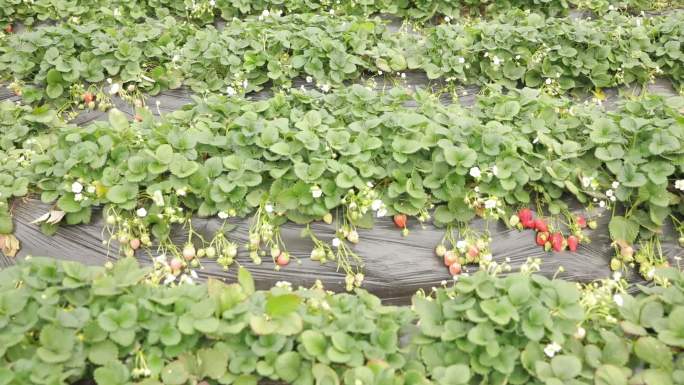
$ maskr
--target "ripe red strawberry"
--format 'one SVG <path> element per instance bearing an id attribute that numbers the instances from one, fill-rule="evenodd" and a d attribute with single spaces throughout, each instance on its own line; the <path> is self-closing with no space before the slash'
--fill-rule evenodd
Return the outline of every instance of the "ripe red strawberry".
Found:
<path id="1" fill-rule="evenodd" d="M 4 29 L 6 33 L 11 34 L 9 33 L 13 33 L 13 26 L 12 24 L 8 24 L 5 28 L 6 29 Z"/>
<path id="2" fill-rule="evenodd" d="M 458 257 L 454 251 L 452 250 L 448 250 L 444 255 L 444 264 L 447 266 L 451 266 L 453 263 L 458 262 Z"/>
<path id="3" fill-rule="evenodd" d="M 534 222 L 535 226 L 535 229 L 539 232 L 547 232 L 548 230 L 548 226 L 546 222 L 542 219 L 541 218 L 537 218 Z"/>
<path id="4" fill-rule="evenodd" d="M 573 252 L 574 252 L 577 250 L 579 242 L 578 238 L 574 235 L 570 235 L 567 239 L 567 241 L 568 249 Z"/>
<path id="5" fill-rule="evenodd" d="M 557 252 L 564 250 L 566 245 L 564 244 L 565 240 L 563 236 L 560 232 L 556 232 L 552 234 L 550 239 L 553 250 Z"/>
<path id="6" fill-rule="evenodd" d="M 143 121 L 143 117 L 141 115 L 137 114 L 135 114 L 134 119 L 137 122 L 141 122 Z"/>
<path id="7" fill-rule="evenodd" d="M 276 259 L 276 264 L 279 266 L 284 266 L 288 264 L 290 260 L 290 258 L 289 254 L 285 252 L 281 252 L 279 256 Z"/>
<path id="8" fill-rule="evenodd" d="M 405 214 L 396 214 L 395 216 L 394 214 L 393 220 L 396 227 L 401 228 L 406 228 L 407 218 Z"/>
<path id="9" fill-rule="evenodd" d="M 83 94 L 83 100 L 86 104 L 94 101 L 95 100 L 95 96 L 91 93 L 89 92 L 87 92 Z"/>
<path id="10" fill-rule="evenodd" d="M 521 221 L 521 222 L 524 228 L 528 229 L 532 229 L 535 228 L 535 220 L 531 219 L 523 221 Z"/>
<path id="11" fill-rule="evenodd" d="M 449 271 L 452 276 L 455 276 L 460 274 L 462 270 L 462 269 L 460 264 L 456 262 L 449 266 Z"/>
<path id="12" fill-rule="evenodd" d="M 544 246 L 544 245 L 548 240 L 549 237 L 549 233 L 547 232 L 538 232 L 536 236 L 536 244 L 539 246 Z"/>
<path id="13" fill-rule="evenodd" d="M 533 220 L 533 215 L 532 211 L 528 208 L 524 208 L 520 210 L 519 209 L 518 216 L 519 218 L 522 223 L 527 222 L 531 220 Z"/>
<path id="14" fill-rule="evenodd" d="M 576 219 L 577 225 L 581 228 L 583 229 L 587 227 L 587 222 L 585 217 L 581 215 L 578 215 Z"/>
<path id="15" fill-rule="evenodd" d="M 472 245 L 468 247 L 467 254 L 469 257 L 474 258 L 480 253 L 480 251 L 478 247 L 474 245 Z"/>

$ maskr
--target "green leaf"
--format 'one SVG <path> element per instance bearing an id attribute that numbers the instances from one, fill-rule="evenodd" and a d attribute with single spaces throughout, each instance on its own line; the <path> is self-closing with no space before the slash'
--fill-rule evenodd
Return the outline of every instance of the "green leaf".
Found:
<path id="1" fill-rule="evenodd" d="M 138 186 L 134 184 L 126 183 L 128 184 L 114 186 L 108 190 L 106 196 L 109 201 L 116 204 L 121 204 L 130 201 L 134 200 L 137 196 L 138 192 Z"/>
<path id="2" fill-rule="evenodd" d="M 198 350 L 197 354 L 200 365 L 199 370 L 202 377 L 206 377 L 214 379 L 219 379 L 224 376 L 227 371 L 229 356 L 229 349 L 224 345 L 224 349 L 217 347 L 209 349 L 202 349 Z"/>
<path id="3" fill-rule="evenodd" d="M 635 241 L 639 231 L 639 224 L 633 221 L 622 216 L 613 216 L 609 224 L 609 230 L 612 240 L 623 240 L 630 244 Z"/>
<path id="4" fill-rule="evenodd" d="M 192 326 L 198 331 L 205 334 L 210 334 L 216 332 L 219 326 L 219 320 L 211 317 L 195 320 Z"/>
<path id="5" fill-rule="evenodd" d="M 130 125 L 129 121 L 126 115 L 118 109 L 114 108 L 114 109 L 110 110 L 108 117 L 109 117 L 109 121 L 113 129 L 117 131 L 122 131 L 128 129 Z"/>
<path id="6" fill-rule="evenodd" d="M 666 152 L 670 152 L 679 151 L 681 148 L 681 141 L 675 137 L 665 132 L 655 132 L 651 138 L 651 141 L 648 147 L 652 155 L 659 155 Z"/>
<path id="7" fill-rule="evenodd" d="M 520 105 L 517 101 L 513 100 L 509 100 L 501 104 L 498 104 L 494 107 L 493 112 L 496 118 L 500 120 L 511 120 L 519 113 L 520 109 Z"/>
<path id="8" fill-rule="evenodd" d="M 324 335 L 317 331 L 313 330 L 305 330 L 301 335 L 301 340 L 304 347 L 307 353 L 315 357 L 324 355 L 326 351 L 328 343 Z"/>
<path id="9" fill-rule="evenodd" d="M 199 165 L 195 162 L 187 159 L 183 156 L 177 153 L 173 158 L 169 168 L 172 174 L 180 178 L 185 178 L 190 176 L 196 172 L 199 168 Z"/>
<path id="10" fill-rule="evenodd" d="M 163 164 L 170 164 L 173 159 L 173 148 L 168 144 L 161 144 L 157 149 L 155 153 L 155 155 L 158 161 Z"/>
<path id="11" fill-rule="evenodd" d="M 551 366 L 555 376 L 563 380 L 569 380 L 574 378 L 579 375 L 582 369 L 582 363 L 577 357 L 569 355 L 556 355 L 551 361 Z"/>
<path id="12" fill-rule="evenodd" d="M 469 383 L 471 377 L 471 373 L 469 367 L 462 364 L 458 364 L 449 366 L 445 369 L 443 374 L 438 380 L 439 385 L 464 385 Z"/>
<path id="13" fill-rule="evenodd" d="M 283 354 L 280 354 L 276 360 L 274 365 L 276 373 L 280 378 L 282 380 L 288 383 L 292 383 L 294 381 L 299 377 L 300 371 L 301 361 L 301 357 L 298 353 L 290 351 Z"/>
<path id="14" fill-rule="evenodd" d="M 74 194 L 70 193 L 66 193 L 68 194 L 61 196 L 57 202 L 57 206 L 63 211 L 67 213 L 73 213 L 81 211 L 81 203 L 74 201 Z"/>
<path id="15" fill-rule="evenodd" d="M 628 381 L 627 374 L 620 368 L 616 366 L 612 365 L 601 365 L 596 371 L 594 377 L 595 385 L 627 385 Z"/>
<path id="16" fill-rule="evenodd" d="M 247 269 L 242 266 L 240 266 L 238 270 L 238 281 L 243 290 L 246 295 L 252 295 L 255 290 L 254 281 L 251 274 Z"/>
<path id="17" fill-rule="evenodd" d="M 61 73 L 55 69 L 51 69 L 47 72 L 46 79 L 48 85 L 58 85 L 63 82 L 63 78 Z"/>
<path id="18" fill-rule="evenodd" d="M 333 369 L 326 365 L 317 363 L 313 365 L 312 370 L 316 385 L 339 385 L 339 378 L 337 374 Z"/>
<path id="19" fill-rule="evenodd" d="M 289 156 L 290 154 L 290 146 L 288 143 L 284 142 L 281 141 L 270 146 L 269 149 L 270 151 L 283 156 Z"/>
<path id="20" fill-rule="evenodd" d="M 671 349 L 655 338 L 651 337 L 640 337 L 634 345 L 634 351 L 639 358 L 644 361 L 655 367 L 670 368 L 672 367 L 673 359 Z"/>
<path id="21" fill-rule="evenodd" d="M 48 84 L 46 88 L 46 94 L 49 98 L 54 99 L 60 97 L 63 92 L 63 86 L 60 84 Z"/>
<path id="22" fill-rule="evenodd" d="M 170 363 L 163 368 L 161 372 L 161 377 L 165 385 L 182 385 L 186 383 L 189 378 L 189 374 L 185 366 L 181 361 L 175 361 Z M 110 385 L 108 384 L 98 384 L 101 385 Z"/>
<path id="23" fill-rule="evenodd" d="M 292 294 L 284 294 L 282 295 L 273 295 L 268 298 L 266 304 L 266 313 L 273 317 L 278 317 L 283 316 L 296 311 L 299 306 L 301 299 L 298 295 Z"/>
<path id="24" fill-rule="evenodd" d="M 107 340 L 97 343 L 90 347 L 88 354 L 88 359 L 93 363 L 97 365 L 106 365 L 107 363 L 116 361 L 118 358 L 118 353 L 119 353 L 117 345 L 112 342 Z"/>
<path id="25" fill-rule="evenodd" d="M 14 380 L 15 376 L 13 372 L 13 371 L 8 368 L 4 367 L 0 367 L 0 385 L 9 385 Z"/>
<path id="26" fill-rule="evenodd" d="M 113 361 L 102 367 L 97 368 L 94 372 L 94 376 L 95 380 L 98 385 L 127 385 L 130 377 L 127 367 L 118 361 Z M 183 383 L 172 383 L 179 385 Z M 170 381 L 168 384 L 172 384 Z"/>

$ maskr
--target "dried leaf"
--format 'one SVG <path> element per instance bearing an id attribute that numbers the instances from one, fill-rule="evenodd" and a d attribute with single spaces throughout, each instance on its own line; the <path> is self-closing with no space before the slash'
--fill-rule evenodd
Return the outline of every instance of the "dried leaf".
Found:
<path id="1" fill-rule="evenodd" d="M 20 248 L 20 243 L 18 239 L 12 234 L 4 235 L 0 239 L 0 244 L 2 253 L 9 257 L 15 257 L 17 253 Z"/>
<path id="2" fill-rule="evenodd" d="M 47 220 L 50 216 L 50 213 L 52 212 L 48 212 L 35 219 L 35 220 L 29 223 L 34 224 L 41 223 Z"/>
<path id="3" fill-rule="evenodd" d="M 62 220 L 66 213 L 64 211 L 58 210 L 52 210 L 48 213 L 50 214 L 49 219 L 47 219 L 46 223 L 51 224 L 56 224 L 60 222 Z"/>

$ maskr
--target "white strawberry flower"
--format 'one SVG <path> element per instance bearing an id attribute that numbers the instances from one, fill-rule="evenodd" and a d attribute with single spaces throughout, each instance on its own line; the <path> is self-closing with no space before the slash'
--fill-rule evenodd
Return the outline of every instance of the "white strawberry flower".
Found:
<path id="1" fill-rule="evenodd" d="M 176 195 L 179 196 L 186 196 L 187 192 L 188 191 L 184 188 L 181 188 L 176 190 Z"/>
<path id="2" fill-rule="evenodd" d="M 265 211 L 268 213 L 272 213 L 274 210 L 273 206 L 270 204 L 266 204 L 265 207 Z"/>
<path id="3" fill-rule="evenodd" d="M 237 93 L 235 89 L 231 86 L 228 86 L 226 90 L 226 94 L 231 97 L 236 95 Z"/>
<path id="4" fill-rule="evenodd" d="M 383 216 L 387 215 L 387 209 L 384 207 L 378 210 L 377 209 L 376 215 L 378 218 L 385 217 Z"/>
<path id="5" fill-rule="evenodd" d="M 464 64 L 465 62 L 465 58 L 463 57 L 459 57 L 458 59 L 458 63 L 460 64 Z"/>
<path id="6" fill-rule="evenodd" d="M 491 169 L 492 173 L 494 176 L 498 176 L 498 171 L 499 171 L 497 166 L 495 164 Z"/>
<path id="7" fill-rule="evenodd" d="M 167 274 L 163 283 L 164 285 L 168 285 L 172 283 L 176 280 L 176 276 L 170 273 L 168 274 Z"/>
<path id="8" fill-rule="evenodd" d="M 469 171 L 469 175 L 475 178 L 480 178 L 481 176 L 481 170 L 478 168 L 480 167 L 474 166 L 476 167 L 472 167 Z"/>
<path id="9" fill-rule="evenodd" d="M 675 188 L 679 190 L 684 191 L 684 179 L 680 179 L 680 180 L 675 181 Z"/>
<path id="10" fill-rule="evenodd" d="M 373 211 L 377 211 L 381 209 L 384 205 L 383 201 L 379 199 L 375 199 L 377 200 L 373 200 L 371 204 L 371 208 Z"/>
<path id="11" fill-rule="evenodd" d="M 319 186 L 312 186 L 310 190 L 313 198 L 319 198 L 321 197 L 323 193 Z"/>
<path id="12" fill-rule="evenodd" d="M 575 338 L 578 339 L 583 339 L 586 335 L 586 331 L 583 327 L 579 326 L 578 327 L 574 335 Z"/>
<path id="13" fill-rule="evenodd" d="M 136 215 L 139 217 L 145 217 L 147 214 L 147 210 L 143 207 L 142 207 L 137 210 L 136 211 Z"/>
<path id="14" fill-rule="evenodd" d="M 466 250 L 467 244 L 465 241 L 461 240 L 460 240 L 456 242 L 456 248 L 462 251 Z"/>
<path id="15" fill-rule="evenodd" d="M 556 342 L 552 342 L 552 343 L 547 345 L 544 349 L 544 353 L 549 357 L 554 357 L 556 353 L 560 351 L 562 347 L 557 343 Z"/>
<path id="16" fill-rule="evenodd" d="M 74 201 L 78 202 L 83 200 L 83 195 L 80 193 L 76 193 L 74 196 Z"/>
<path id="17" fill-rule="evenodd" d="M 217 214 L 220 219 L 226 219 L 230 216 L 225 212 L 223 211 L 219 211 L 221 212 L 217 212 L 219 213 Z"/>
<path id="18" fill-rule="evenodd" d="M 615 302 L 618 307 L 622 307 L 624 303 L 624 301 L 623 297 L 619 294 L 615 294 L 613 297 L 613 301 Z"/>
<path id="19" fill-rule="evenodd" d="M 109 94 L 113 95 L 117 94 L 120 90 L 121 87 L 119 83 L 113 83 L 110 88 L 109 93 Z"/>
<path id="20" fill-rule="evenodd" d="M 617 189 L 620 185 L 621 184 L 617 181 L 613 181 L 611 185 L 611 186 L 613 189 Z"/>
<path id="21" fill-rule="evenodd" d="M 307 83 L 312 83 L 313 81 L 313 80 L 312 76 L 306 76 L 305 80 L 306 80 Z"/>
<path id="22" fill-rule="evenodd" d="M 552 83 L 552 79 L 550 78 L 548 78 L 545 80 L 545 84 L 550 85 Z"/>
<path id="23" fill-rule="evenodd" d="M 71 187 L 71 191 L 74 193 L 81 193 L 83 190 L 83 186 L 80 182 L 76 181 L 72 183 Z"/>
<path id="24" fill-rule="evenodd" d="M 87 192 L 91 194 L 95 193 L 96 191 L 96 187 L 93 185 L 91 185 L 87 187 Z"/>
<path id="25" fill-rule="evenodd" d="M 496 56 L 494 56 L 492 60 L 494 66 L 499 66 L 503 61 L 503 59 L 501 59 Z"/>
<path id="26" fill-rule="evenodd" d="M 336 237 L 332 239 L 332 246 L 338 248 L 340 246 L 340 242 L 341 242 L 339 238 Z"/>
<path id="27" fill-rule="evenodd" d="M 486 209 L 492 209 L 496 208 L 497 204 L 497 200 L 494 198 L 490 198 L 485 201 L 484 205 Z"/>

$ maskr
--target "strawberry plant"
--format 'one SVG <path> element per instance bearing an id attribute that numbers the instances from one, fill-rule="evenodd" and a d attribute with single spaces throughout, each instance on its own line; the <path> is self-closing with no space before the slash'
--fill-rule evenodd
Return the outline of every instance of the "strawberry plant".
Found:
<path id="1" fill-rule="evenodd" d="M 68 92 L 73 88 L 105 88 L 108 93 L 121 95 L 132 104 L 143 105 L 143 93 L 155 94 L 162 90 L 185 85 L 200 93 L 220 91 L 232 96 L 259 90 L 268 82 L 278 87 L 290 88 L 294 78 L 303 78 L 325 92 L 346 82 L 379 73 L 398 74 L 407 69 L 425 71 L 429 78 L 444 78 L 450 86 L 469 84 L 483 85 L 495 83 L 500 87 L 516 88 L 520 85 L 543 88 L 554 95 L 571 91 L 601 88 L 632 84 L 644 84 L 659 76 L 667 77 L 680 89 L 682 61 L 680 51 L 682 13 L 650 18 L 636 17 L 613 12 L 593 21 L 550 18 L 534 13 L 511 11 L 494 20 L 447 23 L 425 29 L 419 34 L 400 31 L 390 32 L 379 18 L 346 17 L 335 15 L 271 14 L 231 21 L 220 31 L 211 26 L 200 27 L 178 22 L 171 17 L 143 20 L 145 24 L 107 19 L 38 27 L 25 33 L 8 35 L 0 44 L 0 78 L 13 82 L 13 89 L 29 103 L 47 100 L 63 109 L 65 104 L 80 104 L 83 95 Z M 129 88 L 136 91 L 134 95 L 125 94 Z"/>
<path id="2" fill-rule="evenodd" d="M 542 384 L 546 383 L 607 384 L 682 384 L 682 305 L 677 299 L 682 296 L 684 276 L 676 269 L 660 270 L 656 279 L 661 285 L 640 286 L 638 294 L 627 294 L 631 288 L 619 276 L 582 287 L 575 284 L 534 274 L 534 264 L 526 265 L 525 271 L 502 276 L 481 271 L 472 275 L 460 274 L 458 281 L 435 290 L 429 295 L 420 292 L 413 297 L 412 306 L 383 306 L 378 298 L 360 289 L 353 294 L 334 294 L 317 283 L 310 289 L 296 288 L 283 282 L 267 291 L 256 291 L 250 274 L 241 268 L 235 284 L 214 280 L 198 285 L 158 286 L 143 280 L 149 269 L 141 268 L 128 257 L 106 268 L 35 257 L 0 272 L 0 379 L 4 385 L 43 384 L 70 384 L 82 379 L 93 379 L 97 385 L 126 384 L 253 384 L 261 380 L 282 381 L 302 385 L 390 381 L 397 384 L 478 384 L 483 383 Z"/>
<path id="3" fill-rule="evenodd" d="M 287 220 L 303 224 L 327 218 L 339 207 L 338 262 L 357 260 L 345 244 L 359 242 L 357 227 L 369 227 L 380 212 L 400 216 L 399 226 L 404 231 L 412 216 L 426 219 L 428 210 L 437 225 L 464 224 L 477 215 L 490 219 L 508 218 L 507 210 L 532 203 L 544 204 L 551 216 L 565 215 L 572 236 L 581 234 L 573 216 L 567 212 L 567 196 L 572 196 L 594 211 L 611 207 L 615 212 L 610 226 L 611 238 L 633 244 L 640 234 L 646 241 L 664 226 L 670 214 L 679 215 L 678 180 L 682 179 L 680 116 L 682 99 L 648 95 L 623 101 L 618 111 L 606 112 L 598 105 L 578 104 L 530 89 L 481 96 L 471 111 L 456 105 L 444 106 L 428 92 L 411 93 L 398 88 L 379 94 L 357 85 L 328 94 L 298 90 L 261 101 L 214 95 L 155 121 L 146 109 L 137 110 L 142 119 L 130 121 L 121 111 L 111 111 L 108 122 L 96 122 L 86 127 L 65 126 L 44 133 L 51 146 L 43 147 L 11 172 L 25 176 L 26 188 L 9 189 L 3 196 L 39 193 L 44 202 L 54 202 L 68 224 L 87 223 L 93 206 L 109 205 L 138 220 L 141 230 L 130 235 L 167 238 L 172 225 L 186 224 L 192 215 L 244 216 L 256 213 L 252 259 L 261 262 L 260 251 L 287 250 L 278 237 L 278 226 Z M 568 246 L 567 240 L 549 232 L 545 242 L 559 251 Z M 524 227 L 537 227 L 531 212 L 519 211 L 517 219 Z M 409 100 L 417 102 L 417 108 L 407 111 L 402 105 Z M 43 227 L 54 228 L 54 219 Z"/>

